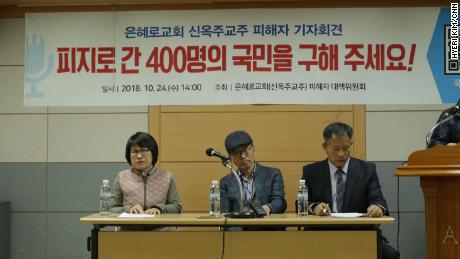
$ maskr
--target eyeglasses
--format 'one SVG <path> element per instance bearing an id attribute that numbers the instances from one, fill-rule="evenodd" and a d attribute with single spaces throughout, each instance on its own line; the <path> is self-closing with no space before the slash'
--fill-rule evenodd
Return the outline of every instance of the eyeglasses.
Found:
<path id="1" fill-rule="evenodd" d="M 131 156 L 138 156 L 140 154 L 143 156 L 147 156 L 145 155 L 149 154 L 150 150 L 147 148 L 143 148 L 139 149 L 135 149 L 134 151 L 134 149 L 130 151 Z"/>
<path id="2" fill-rule="evenodd" d="M 230 153 L 230 155 L 235 156 L 239 156 L 243 155 L 247 156 L 252 150 L 254 146 L 252 145 L 247 146 L 245 149 L 235 151 L 235 152 Z"/>

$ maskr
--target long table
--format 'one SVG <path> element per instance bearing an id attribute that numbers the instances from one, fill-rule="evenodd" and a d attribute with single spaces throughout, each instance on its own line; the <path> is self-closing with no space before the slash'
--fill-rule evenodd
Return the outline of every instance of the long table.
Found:
<path id="1" fill-rule="evenodd" d="M 291 213 L 283 214 L 274 214 L 263 218 L 249 219 L 218 218 L 196 213 L 184 213 L 182 214 L 165 214 L 150 218 L 119 218 L 117 214 L 102 216 L 98 214 L 93 214 L 80 219 L 80 224 L 92 224 L 91 237 L 91 258 L 108 258 L 112 259 L 123 258 L 187 259 L 220 258 L 226 259 L 249 258 L 277 259 L 282 258 L 299 259 L 303 258 L 326 259 L 334 258 L 349 259 L 375 259 L 380 258 L 380 236 L 379 225 L 395 223 L 392 217 L 370 218 L 365 217 L 353 218 L 338 218 L 311 216 L 300 216 Z M 176 231 L 103 231 L 107 226 L 173 226 Z M 226 229 L 237 226 L 283 226 L 289 228 L 285 231 L 226 231 Z"/>

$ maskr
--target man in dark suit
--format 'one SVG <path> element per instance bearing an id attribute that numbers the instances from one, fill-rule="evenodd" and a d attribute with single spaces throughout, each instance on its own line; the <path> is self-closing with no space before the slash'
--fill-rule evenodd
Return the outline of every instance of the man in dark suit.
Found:
<path id="1" fill-rule="evenodd" d="M 459 109 L 460 105 L 460 98 L 456 105 L 443 111 L 440 115 L 436 123 L 438 123 L 445 119 L 450 115 L 456 114 L 446 121 L 442 123 L 434 130 L 427 147 L 433 147 L 437 145 L 445 145 L 450 146 L 457 145 L 460 141 L 460 113 Z"/>
<path id="2" fill-rule="evenodd" d="M 303 174 L 309 193 L 310 210 L 316 215 L 321 216 L 329 216 L 333 212 L 355 212 L 364 213 L 369 217 L 380 217 L 384 215 L 389 215 L 387 204 L 383 196 L 376 171 L 376 166 L 372 163 L 350 157 L 351 149 L 353 142 L 353 130 L 349 125 L 338 122 L 329 124 L 324 130 L 323 135 L 324 139 L 323 148 L 328 158 L 322 161 L 303 166 Z M 399 252 L 384 242 L 382 242 L 382 259 L 389 259 L 399 258 Z"/>
<path id="3" fill-rule="evenodd" d="M 250 204 L 251 201 L 257 201 L 261 203 L 266 215 L 273 213 L 283 213 L 286 209 L 286 205 L 284 189 L 284 181 L 280 170 L 276 168 L 267 167 L 255 162 L 255 147 L 249 134 L 244 131 L 240 130 L 230 133 L 225 140 L 225 146 L 236 174 L 231 173 L 223 177 L 220 181 L 220 192 L 221 210 L 223 213 L 228 212 L 234 212 L 251 211 Z M 242 188 L 240 192 L 240 183 Z M 242 209 L 239 204 L 242 204 Z"/>

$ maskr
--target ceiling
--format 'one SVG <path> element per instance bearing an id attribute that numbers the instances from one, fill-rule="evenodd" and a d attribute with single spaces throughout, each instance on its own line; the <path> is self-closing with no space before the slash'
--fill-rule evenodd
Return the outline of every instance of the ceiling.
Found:
<path id="1" fill-rule="evenodd" d="M 355 6 L 360 4 L 363 5 L 374 5 L 378 4 L 388 6 L 388 5 L 399 6 L 418 6 L 449 5 L 449 0 L 408 0 L 404 1 L 390 0 L 382 0 L 378 1 L 372 0 L 344 0 L 340 1 L 322 0 L 0 0 L 0 6 L 6 5 L 13 6 L 57 6 L 80 5 L 88 6 L 101 5 L 126 5 L 149 4 L 206 4 L 235 3 L 241 4 L 256 3 L 272 3 L 276 2 L 281 3 L 311 3 L 321 4 L 326 7 L 331 4 L 333 6 L 340 3 Z"/>
<path id="2" fill-rule="evenodd" d="M 198 0 L 0 0 L 0 5 L 26 6 L 55 6 L 78 5 L 120 5 L 143 4 L 162 4 L 185 3 L 208 3 L 212 1 Z"/>
<path id="3" fill-rule="evenodd" d="M 116 9 L 120 11 L 143 10 L 162 10 L 185 9 L 203 9 L 268 8 L 294 8 L 298 7 L 307 8 L 319 8 L 366 7 L 401 7 L 450 6 L 450 0 L 381 0 L 377 1 L 373 0 L 0 0 L 0 18 L 23 18 L 27 12 L 64 12 L 77 11 L 81 12 L 90 11 L 112 11 Z"/>

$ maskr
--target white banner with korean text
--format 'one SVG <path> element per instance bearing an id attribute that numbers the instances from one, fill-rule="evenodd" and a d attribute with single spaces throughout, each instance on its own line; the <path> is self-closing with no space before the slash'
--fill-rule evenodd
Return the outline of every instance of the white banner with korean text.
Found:
<path id="1" fill-rule="evenodd" d="M 375 8 L 343 9 L 298 9 L 261 9 L 121 12 L 55 13 L 26 13 L 26 51 L 24 89 L 24 104 L 28 106 L 101 106 L 225 104 L 426 104 L 455 103 L 460 96 L 460 63 L 449 55 L 451 17 L 450 8 Z"/>

